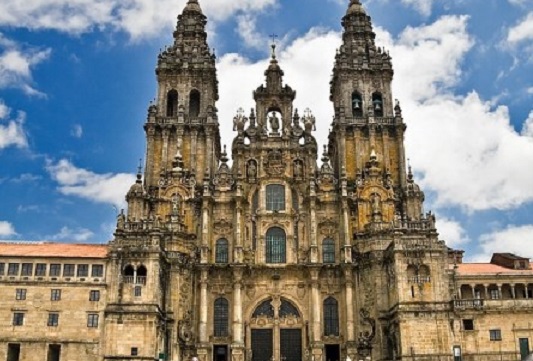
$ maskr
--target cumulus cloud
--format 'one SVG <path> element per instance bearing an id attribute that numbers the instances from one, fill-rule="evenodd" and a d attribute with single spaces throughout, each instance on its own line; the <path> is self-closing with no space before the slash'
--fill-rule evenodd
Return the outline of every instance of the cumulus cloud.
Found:
<path id="1" fill-rule="evenodd" d="M 17 88 L 21 89 L 26 93 L 30 95 L 43 95 L 32 86 L 32 76 L 31 71 L 33 67 L 50 57 L 51 49 L 41 49 L 34 47 L 24 46 L 6 38 L 0 32 L 0 88 Z"/>
<path id="2" fill-rule="evenodd" d="M 481 262 L 486 262 L 490 260 L 492 253 L 499 252 L 505 252 L 514 253 L 522 257 L 533 258 L 533 225 L 529 225 L 515 226 L 511 225 L 504 229 L 482 235 L 480 238 L 481 244 L 480 242 L 481 253 L 475 256 L 474 259 Z"/>
<path id="3" fill-rule="evenodd" d="M 8 237 L 13 236 L 17 234 L 14 227 L 10 222 L 4 221 L 0 221 L 0 237 Z"/>
<path id="4" fill-rule="evenodd" d="M 25 148 L 28 146 L 28 142 L 26 132 L 24 128 L 25 116 L 25 112 L 18 112 L 15 118 L 10 118 L 11 110 L 0 100 L 0 150 L 9 147 Z"/>
<path id="5" fill-rule="evenodd" d="M 452 219 L 444 217 L 437 217 L 436 227 L 437 227 L 439 234 L 439 238 L 446 241 L 446 244 L 450 247 L 455 248 L 462 247 L 470 241 L 465 229 L 461 225 L 460 223 Z"/>
<path id="6" fill-rule="evenodd" d="M 58 233 L 51 235 L 45 236 L 45 239 L 53 241 L 81 242 L 85 242 L 93 237 L 94 233 L 88 229 L 81 228 L 72 229 L 66 226 L 61 228 L 61 229 Z"/>
<path id="7" fill-rule="evenodd" d="M 533 39 L 533 12 L 529 12 L 525 18 L 521 20 L 518 24 L 510 28 L 507 36 L 507 40 L 510 44 L 515 45 L 519 43 L 527 40 L 532 41 Z"/>
<path id="8" fill-rule="evenodd" d="M 134 39 L 158 35 L 162 30 L 174 27 L 176 20 L 176 15 L 181 12 L 187 0 L 134 0 L 130 1 L 116 0 L 78 0 L 74 1 L 60 0 L 53 1 L 45 0 L 28 0 L 26 1 L 6 1 L 0 2 L 0 26 L 22 27 L 32 29 L 49 29 L 76 34 L 92 31 L 96 29 L 112 29 L 126 32 Z M 202 8 L 212 21 L 221 21 L 238 12 L 243 13 L 260 11 L 275 4 L 277 0 L 210 0 L 201 2 Z"/>
<path id="9" fill-rule="evenodd" d="M 46 168 L 53 180 L 57 182 L 59 192 L 65 195 L 80 197 L 98 203 L 106 203 L 120 207 L 124 207 L 125 203 L 124 196 L 129 188 L 135 181 L 135 176 L 131 174 L 120 173 L 118 174 L 98 174 L 75 166 L 68 160 L 63 159 L 55 163 L 48 160 Z"/>

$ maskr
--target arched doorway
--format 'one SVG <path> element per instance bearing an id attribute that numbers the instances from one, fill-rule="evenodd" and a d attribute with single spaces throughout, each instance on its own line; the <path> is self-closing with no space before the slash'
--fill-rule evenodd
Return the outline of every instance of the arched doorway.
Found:
<path id="1" fill-rule="evenodd" d="M 302 348 L 303 336 L 302 332 L 303 320 L 300 313 L 293 303 L 283 298 L 271 298 L 264 301 L 258 305 L 252 315 L 250 323 L 249 337 L 250 343 L 248 347 L 251 353 L 251 361 L 302 361 Z"/>

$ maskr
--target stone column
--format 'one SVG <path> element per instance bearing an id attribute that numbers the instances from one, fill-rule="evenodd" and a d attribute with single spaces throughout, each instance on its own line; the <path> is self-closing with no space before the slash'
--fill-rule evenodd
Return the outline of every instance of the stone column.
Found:
<path id="1" fill-rule="evenodd" d="M 528 288 L 528 284 L 526 284 L 528 283 L 524 284 L 525 294 L 525 299 L 529 299 Z"/>
<path id="2" fill-rule="evenodd" d="M 489 285 L 487 284 L 483 284 L 484 290 L 485 300 L 488 300 L 489 299 L 488 290 Z"/>
<path id="3" fill-rule="evenodd" d="M 145 168 L 147 184 L 152 185 L 157 185 L 157 180 L 153 178 L 155 178 L 155 174 L 153 167 L 156 166 L 154 157 L 155 141 L 155 124 L 147 124 L 146 127 L 147 140 L 146 169 Z"/>
<path id="4" fill-rule="evenodd" d="M 161 164 L 161 168 L 164 168 L 166 171 L 168 167 L 168 160 L 169 158 L 168 153 L 169 137 L 170 133 L 167 125 L 165 127 L 162 132 L 163 142 L 162 153 Z"/>
<path id="5" fill-rule="evenodd" d="M 233 344 L 236 346 L 243 346 L 243 328 L 242 305 L 242 269 L 234 269 L 234 282 L 233 286 L 234 290 L 233 295 Z"/>
<path id="6" fill-rule="evenodd" d="M 472 299 L 476 299 L 475 285 L 470 284 L 472 285 L 470 285 L 472 294 Z"/>
<path id="7" fill-rule="evenodd" d="M 310 263 L 318 263 L 318 252 L 317 235 L 316 212 L 316 197 L 315 184 L 313 180 L 311 180 L 310 185 L 310 215 L 309 219 L 310 225 Z"/>
<path id="8" fill-rule="evenodd" d="M 516 299 L 515 284 L 512 284 L 510 285 L 511 289 L 511 295 L 513 299 Z"/>
<path id="9" fill-rule="evenodd" d="M 312 311 L 312 329 L 313 335 L 312 342 L 321 342 L 321 311 L 322 305 L 320 301 L 319 280 L 318 281 L 319 269 L 314 269 L 310 271 L 311 275 L 311 303 L 310 308 Z"/>
<path id="10" fill-rule="evenodd" d="M 503 299 L 502 288 L 502 284 L 499 284 L 497 285 L 498 289 L 498 299 Z"/>
<path id="11" fill-rule="evenodd" d="M 207 283 L 208 274 L 207 270 L 202 270 L 200 285 L 201 289 L 200 294 L 200 312 L 199 335 L 199 339 L 200 343 L 206 343 L 208 340 L 207 333 L 208 311 L 208 298 L 207 293 L 208 281 Z"/>
<path id="12" fill-rule="evenodd" d="M 191 138 L 190 159 L 190 164 L 189 169 L 193 169 L 201 174 L 202 174 L 206 171 L 205 170 L 197 169 L 196 158 L 197 150 L 198 152 L 197 146 L 198 134 L 198 130 L 194 128 L 191 132 Z"/>
<path id="13" fill-rule="evenodd" d="M 345 276 L 346 308 L 347 332 L 347 342 L 355 341 L 355 337 L 353 303 L 353 289 L 352 270 L 348 268 L 345 272 Z"/>

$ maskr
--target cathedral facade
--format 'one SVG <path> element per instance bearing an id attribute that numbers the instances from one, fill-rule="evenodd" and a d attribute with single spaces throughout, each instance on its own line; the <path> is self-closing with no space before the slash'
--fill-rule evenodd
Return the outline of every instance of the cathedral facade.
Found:
<path id="1" fill-rule="evenodd" d="M 335 58 L 330 95 L 335 114 L 326 149 L 318 149 L 314 134 L 316 120 L 310 112 L 300 113 L 292 106 L 297 92 L 283 82 L 284 73 L 273 49 L 265 80 L 253 93 L 256 107 L 249 112 L 239 111 L 231 122 L 217 118 L 218 85 L 214 55 L 207 44 L 206 19 L 197 0 L 189 0 L 178 20 L 172 45 L 159 54 L 156 72 L 158 87 L 157 100 L 149 106 L 145 129 L 147 146 L 146 165 L 127 194 L 128 210 L 119 215 L 114 239 L 106 246 L 80 246 L 0 244 L 2 294 L 8 301 L 0 312 L 2 322 L 0 358 L 7 360 L 142 360 L 259 361 L 422 360 L 517 360 L 528 355 L 533 337 L 533 274 L 530 261 L 510 254 L 496 254 L 490 264 L 462 264 L 462 252 L 449 249 L 438 237 L 434 215 L 423 211 L 424 194 L 418 186 L 406 162 L 404 146 L 405 123 L 399 103 L 394 101 L 391 89 L 393 70 L 390 54 L 376 45 L 371 20 L 358 0 L 351 0 L 343 20 L 343 42 Z M 231 165 L 219 131 L 221 125 L 234 127 Z M 63 303 L 54 297 L 53 289 L 70 295 Z M 36 322 L 46 323 L 41 331 Z"/>

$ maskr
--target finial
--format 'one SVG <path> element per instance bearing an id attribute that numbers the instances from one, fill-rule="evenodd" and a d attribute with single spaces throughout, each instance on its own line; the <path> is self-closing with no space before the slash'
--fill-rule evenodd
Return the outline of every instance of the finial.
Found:
<path id="1" fill-rule="evenodd" d="M 221 160 L 223 163 L 227 163 L 229 159 L 227 158 L 226 145 L 223 146 L 223 151 L 221 155 Z"/>
<path id="2" fill-rule="evenodd" d="M 410 159 L 408 159 L 408 180 L 411 181 L 413 180 L 413 176 L 411 164 L 410 163 Z"/>
<path id="3" fill-rule="evenodd" d="M 139 161 L 139 163 L 137 171 L 137 179 L 136 183 L 141 183 L 142 177 L 142 158 L 140 158 Z"/>
<path id="4" fill-rule="evenodd" d="M 374 148 L 373 147 L 371 151 L 370 158 L 372 160 L 377 160 L 377 155 Z"/>
<path id="5" fill-rule="evenodd" d="M 276 40 L 278 37 L 279 36 L 275 34 L 271 34 L 270 37 L 272 38 L 272 42 L 271 46 L 272 50 L 272 59 L 276 59 L 276 52 L 275 54 L 276 46 Z"/>

